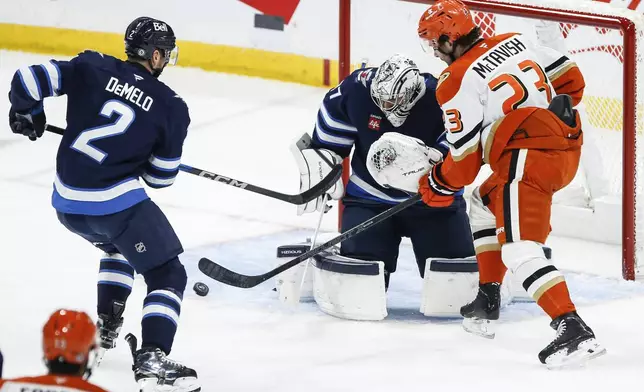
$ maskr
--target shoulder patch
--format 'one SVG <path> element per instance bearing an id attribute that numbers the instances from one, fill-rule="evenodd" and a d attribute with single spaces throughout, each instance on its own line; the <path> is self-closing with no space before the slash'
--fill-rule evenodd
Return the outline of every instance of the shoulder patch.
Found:
<path id="1" fill-rule="evenodd" d="M 437 90 L 445 80 L 449 77 L 451 73 L 448 71 L 443 73 L 442 73 L 439 78 L 437 82 L 437 88 L 436 86 Z"/>
<path id="2" fill-rule="evenodd" d="M 367 83 L 369 79 L 373 76 L 374 70 L 373 68 L 368 68 L 370 69 L 365 69 L 360 72 L 356 75 L 356 81 L 361 83 L 364 87 L 367 87 Z"/>

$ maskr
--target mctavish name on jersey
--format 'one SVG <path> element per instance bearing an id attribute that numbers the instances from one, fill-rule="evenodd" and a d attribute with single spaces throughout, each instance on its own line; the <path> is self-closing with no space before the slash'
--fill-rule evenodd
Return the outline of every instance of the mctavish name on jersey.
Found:
<path id="1" fill-rule="evenodd" d="M 215 181 L 227 183 L 233 186 L 238 187 L 242 189 L 246 188 L 249 184 L 242 182 L 223 176 L 212 173 L 205 171 L 203 171 L 199 173 L 199 176 L 205 177 L 211 179 Z"/>
<path id="2" fill-rule="evenodd" d="M 472 70 L 476 72 L 481 77 L 485 79 L 487 75 L 486 74 L 492 71 L 508 59 L 519 53 L 523 52 L 526 48 L 525 44 L 521 42 L 517 37 L 507 42 L 499 44 L 477 63 L 473 66 Z"/>
<path id="3" fill-rule="evenodd" d="M 131 102 L 145 111 L 149 111 L 153 103 L 153 98 L 147 95 L 141 90 L 132 85 L 125 83 L 121 84 L 119 80 L 111 76 L 105 89 L 106 91 L 111 92 Z"/>

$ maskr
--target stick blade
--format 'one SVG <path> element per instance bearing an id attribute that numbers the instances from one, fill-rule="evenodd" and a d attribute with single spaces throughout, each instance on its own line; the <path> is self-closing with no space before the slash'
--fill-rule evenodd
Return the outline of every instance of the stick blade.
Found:
<path id="1" fill-rule="evenodd" d="M 206 258 L 201 258 L 198 264 L 199 270 L 207 276 L 215 280 L 228 285 L 240 288 L 252 288 L 263 282 L 262 275 L 258 276 L 249 276 L 237 273 L 233 271 L 229 270 Z"/>

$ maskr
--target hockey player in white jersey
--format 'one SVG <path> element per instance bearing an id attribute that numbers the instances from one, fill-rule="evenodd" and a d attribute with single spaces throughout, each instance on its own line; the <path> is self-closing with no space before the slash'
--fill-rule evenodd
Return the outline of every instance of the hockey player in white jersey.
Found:
<path id="1" fill-rule="evenodd" d="M 470 208 L 470 217 L 480 275 L 480 288 L 476 299 L 461 309 L 467 331 L 493 338 L 487 327 L 499 317 L 499 288 L 508 267 L 539 305 L 552 319 L 551 325 L 557 332 L 556 338 L 538 354 L 540 361 L 550 367 L 558 367 L 581 362 L 605 353 L 605 349 L 596 342 L 594 333 L 579 316 L 571 300 L 563 274 L 545 257 L 542 249 L 550 230 L 550 211 L 553 194 L 571 181 L 577 171 L 583 138 L 580 117 L 573 108 L 582 98 L 585 84 L 581 72 L 573 61 L 555 50 L 535 45 L 520 34 L 512 33 L 483 38 L 467 7 L 458 0 L 441 0 L 430 7 L 420 18 L 418 33 L 424 48 L 448 64 L 438 80 L 437 99 L 444 112 L 450 152 L 444 161 L 434 166 L 420 182 L 419 190 L 428 206 L 450 204 L 455 190 L 473 182 L 483 164 L 489 164 L 494 173 L 473 192 Z"/>

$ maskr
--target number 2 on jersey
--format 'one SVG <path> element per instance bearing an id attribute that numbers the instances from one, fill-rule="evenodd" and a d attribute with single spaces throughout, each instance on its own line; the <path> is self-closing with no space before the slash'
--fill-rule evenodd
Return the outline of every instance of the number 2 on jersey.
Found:
<path id="1" fill-rule="evenodd" d="M 117 100 L 108 100 L 103 106 L 99 113 L 102 117 L 110 118 L 115 113 L 119 116 L 113 123 L 106 125 L 88 129 L 82 131 L 71 145 L 71 148 L 90 157 L 95 160 L 100 164 L 104 161 L 108 154 L 93 146 L 90 143 L 95 140 L 111 137 L 125 133 L 136 117 L 133 109 L 127 105 Z"/>
<path id="2" fill-rule="evenodd" d="M 507 114 L 511 111 L 516 109 L 528 99 L 528 91 L 522 81 L 513 74 L 508 73 L 497 76 L 487 84 L 492 91 L 497 91 L 508 84 L 514 91 L 513 95 L 503 102 L 502 107 L 504 114 Z M 533 71 L 537 74 L 538 80 L 534 84 L 538 91 L 545 92 L 547 101 L 550 102 L 552 98 L 551 88 L 548 80 L 543 70 L 538 64 L 531 60 L 524 60 L 518 64 L 521 71 L 525 73 Z"/>

